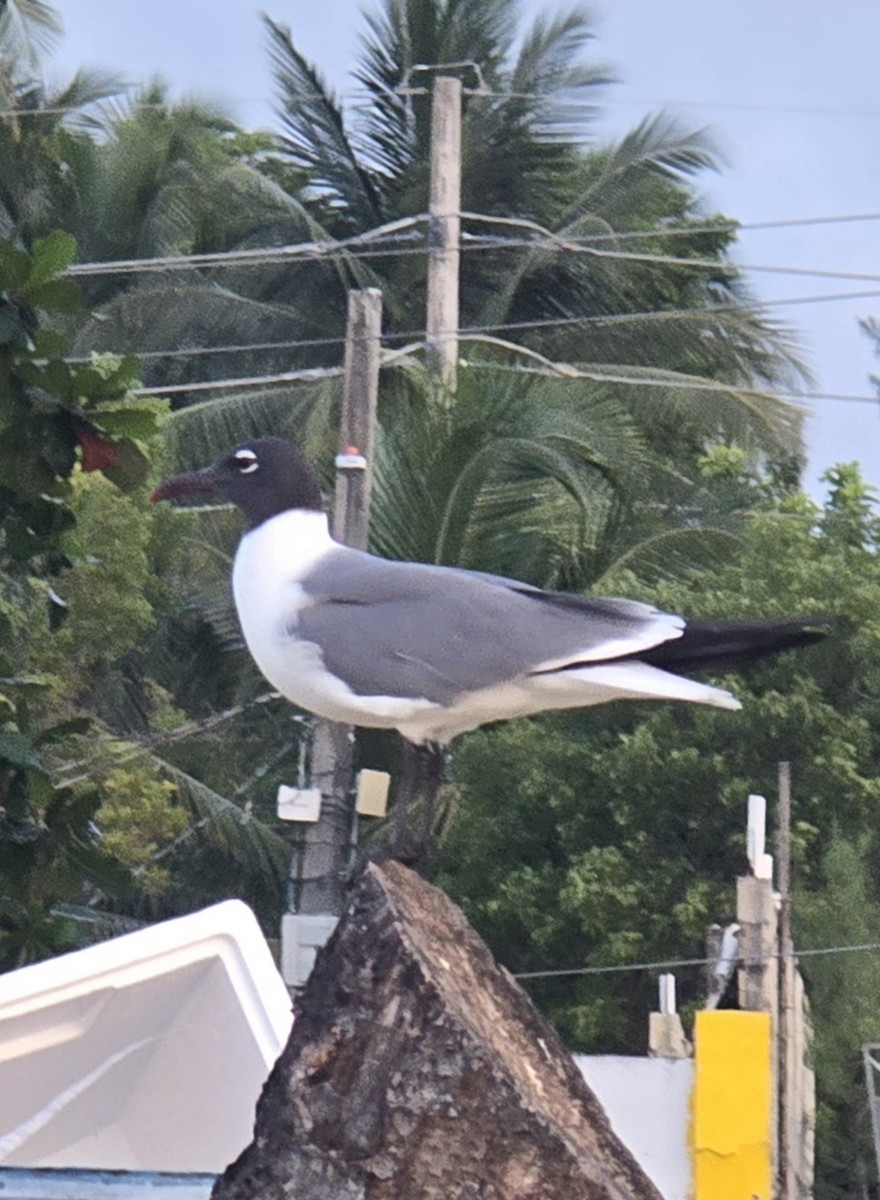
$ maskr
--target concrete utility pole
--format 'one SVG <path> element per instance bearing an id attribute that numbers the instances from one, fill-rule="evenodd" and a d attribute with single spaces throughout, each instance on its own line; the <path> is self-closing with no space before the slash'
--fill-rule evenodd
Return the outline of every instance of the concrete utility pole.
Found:
<path id="1" fill-rule="evenodd" d="M 778 1098 L 778 1138 L 779 1194 L 780 1200 L 796 1200 L 795 1183 L 790 1144 L 791 1074 L 790 1059 L 793 1039 L 792 1018 L 792 1001 L 794 965 L 792 950 L 790 900 L 791 818 L 790 762 L 779 762 L 778 767 L 778 827 L 777 846 L 779 903 L 778 925 L 779 947 L 777 1064 Z"/>
<path id="2" fill-rule="evenodd" d="M 748 845 L 751 873 L 737 880 L 737 920 L 740 926 L 739 1008 L 767 1012 L 771 1015 L 774 1050 L 773 1061 L 774 1114 L 773 1133 L 777 1200 L 807 1200 L 812 1195 L 815 1088 L 809 1053 L 811 1031 L 806 1017 L 804 989 L 792 947 L 790 898 L 791 796 L 789 763 L 779 763 L 779 819 L 777 844 L 778 892 L 773 889 L 773 858 L 764 852 L 765 804 L 763 796 L 750 796 Z"/>
<path id="3" fill-rule="evenodd" d="M 462 83 L 458 77 L 439 75 L 434 78 L 432 97 L 431 154 L 428 240 L 429 248 L 427 287 L 427 366 L 433 382 L 447 392 L 455 390 L 458 351 L 460 242 Z"/>
<path id="4" fill-rule="evenodd" d="M 809 1035 L 805 1019 L 803 986 L 793 949 L 791 910 L 791 772 L 789 762 L 780 762 L 778 766 L 779 805 L 777 855 L 778 859 L 779 911 L 778 928 L 779 940 L 778 1055 L 779 1200 L 800 1200 L 809 1195 L 813 1169 L 812 1127 L 813 1085 L 812 1073 L 804 1067 Z"/>
<path id="5" fill-rule="evenodd" d="M 317 719 L 312 740 L 310 772 L 312 786 L 320 791 L 320 811 L 318 820 L 304 824 L 304 848 L 293 868 L 300 876 L 292 881 L 298 890 L 297 913 L 286 918 L 283 929 L 285 976 L 288 984 L 302 984 L 315 949 L 325 941 L 344 907 L 345 877 L 351 852 L 353 809 L 353 730 L 348 726 Z M 382 296 L 378 288 L 349 292 L 343 396 L 333 519 L 333 536 L 348 545 L 364 550 L 367 544 L 375 442 L 380 354 Z"/>

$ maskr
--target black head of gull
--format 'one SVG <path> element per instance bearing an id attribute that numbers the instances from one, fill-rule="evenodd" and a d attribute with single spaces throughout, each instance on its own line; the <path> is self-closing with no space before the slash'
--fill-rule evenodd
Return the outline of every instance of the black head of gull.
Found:
<path id="1" fill-rule="evenodd" d="M 294 443 L 280 438 L 266 436 L 244 443 L 224 455 L 211 466 L 170 478 L 157 487 L 151 496 L 151 500 L 171 500 L 199 494 L 219 496 L 241 508 L 250 529 L 287 510 L 323 511 L 322 497 L 317 473 L 310 462 Z"/>
<path id="2" fill-rule="evenodd" d="M 736 710 L 740 703 L 728 692 L 679 673 L 730 666 L 820 639 L 828 622 L 817 617 L 695 623 L 632 600 L 551 593 L 512 580 L 454 568 L 384 560 L 335 542 L 329 534 L 316 473 L 297 446 L 272 437 L 241 444 L 209 468 L 168 479 L 153 492 L 154 501 L 207 492 L 234 501 L 248 521 L 233 564 L 233 593 L 245 640 L 261 672 L 277 690 L 301 707 L 337 722 L 380 728 L 396 728 L 414 744 L 443 743 L 482 724 L 557 709 L 584 707 L 621 699 L 680 700 Z"/>

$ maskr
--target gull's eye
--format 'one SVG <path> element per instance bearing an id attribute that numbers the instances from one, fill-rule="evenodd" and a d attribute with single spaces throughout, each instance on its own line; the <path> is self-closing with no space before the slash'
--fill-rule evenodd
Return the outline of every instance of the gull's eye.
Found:
<path id="1" fill-rule="evenodd" d="M 259 465 L 256 453 L 249 449 L 242 449 L 235 452 L 232 457 L 232 461 L 239 473 L 243 474 L 252 473 L 258 469 Z"/>

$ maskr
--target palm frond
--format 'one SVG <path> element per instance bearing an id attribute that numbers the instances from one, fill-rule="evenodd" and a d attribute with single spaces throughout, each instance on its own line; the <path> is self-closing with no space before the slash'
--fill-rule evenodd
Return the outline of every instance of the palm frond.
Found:
<path id="1" fill-rule="evenodd" d="M 326 441 L 324 431 L 337 408 L 342 388 L 339 380 L 323 380 L 310 384 L 286 385 L 221 394 L 177 410 L 172 415 L 166 427 L 166 447 L 175 469 L 190 469 L 214 460 L 230 447 L 254 437 L 267 435 L 294 436 L 310 451 L 324 448 Z"/>
<path id="2" fill-rule="evenodd" d="M 293 45 L 289 30 L 264 15 L 269 37 L 270 57 L 281 97 L 279 113 L 285 132 L 278 141 L 293 164 L 307 171 L 312 184 L 327 205 L 345 214 L 346 222 L 362 231 L 381 223 L 382 217 L 380 197 L 369 171 L 359 163 L 348 137 L 340 108 L 318 72 Z"/>
<path id="3" fill-rule="evenodd" d="M 163 761 L 161 768 L 178 786 L 181 797 L 199 821 L 201 834 L 213 845 L 227 854 L 251 875 L 261 876 L 268 881 L 273 880 L 280 891 L 285 888 L 290 864 L 290 850 L 286 842 L 268 826 L 247 813 L 244 809 L 185 772 L 169 763 Z"/>
<path id="4" fill-rule="evenodd" d="M 638 471 L 645 449 L 625 408 L 576 382 L 516 374 L 487 362 L 463 377 L 448 407 L 397 399 L 391 422 L 381 419 L 371 532 L 372 547 L 387 557 L 450 563 L 514 574 L 546 583 L 566 554 L 556 536 L 568 542 L 576 525 L 584 537 L 596 496 L 610 488 L 625 488 Z"/>
<path id="5" fill-rule="evenodd" d="M 92 68 L 79 68 L 71 79 L 57 90 L 47 95 L 46 107 L 69 110 L 69 117 L 65 117 L 68 123 L 82 128 L 93 127 L 95 118 L 89 110 L 109 98 L 123 94 L 126 90 L 126 85 L 122 78 L 110 72 Z"/>
<path id="6" fill-rule="evenodd" d="M 299 311 L 288 306 L 247 296 L 196 276 L 169 272 L 166 276 L 156 273 L 147 284 L 121 293 L 95 309 L 95 315 L 81 326 L 74 341 L 74 352 L 149 353 L 142 361 L 143 384 L 158 388 L 192 382 L 259 376 L 305 367 L 318 367 L 324 360 L 339 361 L 343 339 L 338 324 L 332 331 L 338 338 L 338 344 L 327 345 L 326 313 Z M 189 347 L 196 351 L 192 355 L 174 353 Z M 278 349 L 264 349 L 264 343 L 278 343 Z M 224 353 L 222 346 L 237 347 Z M 300 341 L 307 344 L 296 352 Z"/>
<path id="7" fill-rule="evenodd" d="M 773 395 L 661 368 L 614 364 L 581 364 L 584 375 L 602 378 L 621 402 L 625 403 L 650 442 L 652 433 L 661 423 L 700 442 L 724 441 L 769 452 L 800 453 L 804 411 L 793 403 Z"/>
<path id="8" fill-rule="evenodd" d="M 42 53 L 52 49 L 61 35 L 63 27 L 59 13 L 49 0 L 4 0 L 0 13 L 0 56 L 13 64 L 27 63 L 31 70 L 38 69 Z"/>
<path id="9" fill-rule="evenodd" d="M 688 130 L 667 114 L 661 112 L 644 118 L 637 126 L 602 154 L 602 170 L 577 199 L 558 226 L 559 234 L 573 236 L 578 232 L 578 221 L 585 216 L 600 214 L 616 228 L 627 228 L 622 220 L 633 211 L 633 189 L 640 176 L 677 180 L 705 169 L 718 169 L 719 151 L 705 130 Z"/>
<path id="10" fill-rule="evenodd" d="M 636 540 L 631 545 L 619 547 L 593 585 L 604 591 L 619 590 L 619 579 L 635 576 L 641 582 L 654 582 L 663 579 L 681 578 L 691 572 L 715 568 L 729 561 L 742 539 L 732 530 L 702 526 L 698 528 L 665 529 Z"/>
<path id="11" fill-rule="evenodd" d="M 537 136 L 542 139 L 570 139 L 583 136 L 585 124 L 594 118 L 597 110 L 583 106 L 583 94 L 613 82 L 614 76 L 606 66 L 584 62 L 581 57 L 586 44 L 595 37 L 587 10 L 576 8 L 550 17 L 540 14 L 525 35 L 509 79 L 510 93 L 522 97 L 523 111 L 531 113 L 531 122 Z M 566 102 L 571 98 L 577 104 L 571 108 Z"/>

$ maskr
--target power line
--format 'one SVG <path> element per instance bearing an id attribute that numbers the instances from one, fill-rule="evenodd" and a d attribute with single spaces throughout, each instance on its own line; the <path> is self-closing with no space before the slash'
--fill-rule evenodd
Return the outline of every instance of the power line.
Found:
<path id="1" fill-rule="evenodd" d="M 597 966 L 591 966 L 513 973 L 515 979 L 536 979 L 572 977 L 641 971 L 706 966 L 716 963 L 716 958 L 704 957 Z M 857 952 L 880 952 L 880 941 L 856 944 L 791 950 L 790 954 L 781 952 L 749 957 L 749 962 L 764 962 L 788 957 L 799 958 Z"/>
<path id="2" fill-rule="evenodd" d="M 589 110 L 600 109 L 604 111 L 615 107 L 634 106 L 648 106 L 660 108 L 683 107 L 729 111 L 741 111 L 759 114 L 772 114 L 880 118 L 880 109 L 838 109 L 819 106 L 791 105 L 752 104 L 735 101 L 690 100 L 671 97 L 652 98 L 636 96 L 592 99 L 524 92 L 479 90 L 471 93 L 471 98 L 487 97 L 492 99 L 523 100 L 555 105 L 562 109 L 583 108 Z"/>
<path id="3" fill-rule="evenodd" d="M 474 333 L 467 330 L 459 330 L 459 340 L 486 341 L 538 361 L 543 368 L 532 373 L 571 379 L 579 378 L 599 383 L 621 384 L 631 386 L 732 394 L 760 399 L 773 398 L 790 402 L 819 401 L 880 404 L 880 397 L 816 391 L 787 391 L 763 389 L 669 373 L 663 377 L 631 373 L 639 368 L 632 365 L 615 370 L 609 367 L 593 368 L 554 363 L 541 354 L 526 347 L 486 336 L 483 328 Z M 255 387 L 264 387 L 293 382 L 313 382 L 322 378 L 339 377 L 343 368 L 320 368 L 255 376 L 237 377 L 164 386 L 158 385 L 133 389 L 134 396 L 159 396 L 200 391 L 245 389 Z M 425 344 L 421 340 L 385 356 L 382 366 L 387 368 L 394 359 L 425 350 Z M 469 369 L 505 370 L 503 365 L 474 361 L 467 364 Z M 200 405 L 179 409 L 171 416 L 185 416 L 198 407 L 206 406 L 219 401 L 207 401 Z M 526 322 L 509 328 L 538 327 L 542 322 Z M 586 318 L 571 318 L 569 323 L 580 323 Z M 564 323 L 552 320 L 553 325 Z"/>
<path id="4" fill-rule="evenodd" d="M 162 274 L 173 272 L 219 269 L 254 269 L 263 267 L 309 263 L 425 256 L 428 244 L 403 246 L 392 243 L 401 239 L 375 240 L 368 243 L 363 239 L 335 242 L 308 243 L 244 252 L 219 252 L 215 255 L 187 256 L 72 265 L 63 273 L 65 277 L 88 278 L 115 275 Z M 603 249 L 588 243 L 587 238 L 569 238 L 550 234 L 543 239 L 477 237 L 465 234 L 458 251 L 463 254 L 525 249 L 535 251 L 574 254 L 606 260 L 662 266 L 673 266 L 739 275 L 749 272 L 831 279 L 851 282 L 880 283 L 880 274 L 774 264 L 737 263 L 731 260 L 695 258 L 674 255 Z M 654 231 L 653 238 L 668 236 L 664 231 Z"/>
<path id="5" fill-rule="evenodd" d="M 842 117 L 868 119 L 880 118 L 880 109 L 854 109 L 801 105 L 776 105 L 756 103 L 752 104 L 730 101 L 686 100 L 671 98 L 659 99 L 628 97 L 612 101 L 610 108 L 615 104 L 633 106 L 683 107 L 725 111 L 739 111 L 765 115 L 775 114 L 784 115 L 798 115 L 824 117 Z M 602 107 L 607 107 L 603 100 Z"/>
<path id="6" fill-rule="evenodd" d="M 629 313 L 591 315 L 582 317 L 537 319 L 531 322 L 513 322 L 461 328 L 460 333 L 467 334 L 501 332 L 520 329 L 590 325 L 611 325 L 635 322 L 667 321 L 690 318 L 699 319 L 729 312 L 751 312 L 765 308 L 880 298 L 880 289 L 850 292 L 828 293 L 748 303 L 731 302 L 700 308 L 663 309 Z M 166 350 L 126 350 L 118 353 L 132 354 L 143 361 L 167 358 L 186 358 L 236 353 L 251 353 L 344 345 L 345 339 L 340 336 L 303 339 L 292 339 L 268 342 L 222 344 L 215 346 L 185 347 Z M 410 340 L 425 336 L 422 330 L 388 332 L 383 335 L 383 341 Z M 91 363 L 91 355 L 67 356 L 64 361 L 71 365 Z"/>
<path id="7" fill-rule="evenodd" d="M 240 97 L 224 100 L 222 104 L 213 104 L 210 100 L 149 102 L 134 100 L 121 112 L 111 113 L 124 121 L 129 120 L 142 111 L 164 111 L 169 112 L 184 111 L 195 108 L 210 118 L 220 118 L 237 125 L 236 119 L 224 109 L 226 105 L 247 104 L 263 104 L 270 106 L 277 102 L 258 97 Z M 46 115 L 70 115 L 93 122 L 97 119 L 102 108 L 112 108 L 114 101 L 125 104 L 128 99 L 122 91 L 88 101 L 81 105 L 48 105 L 25 109 L 17 108 L 0 109 L 0 119 L 37 118 Z M 325 98 L 319 93 L 302 93 L 299 97 L 305 101 Z"/>
<path id="8" fill-rule="evenodd" d="M 419 214 L 387 223 L 347 239 L 327 239 L 279 246 L 188 255 L 170 255 L 136 259 L 99 261 L 73 264 L 63 273 L 70 277 L 85 277 L 121 273 L 128 274 L 147 272 L 257 265 L 275 264 L 288 261 L 297 256 L 310 259 L 336 256 L 342 251 L 363 246 L 369 246 L 384 239 L 395 241 L 406 231 L 414 229 L 428 220 L 426 214 Z"/>
<path id="9" fill-rule="evenodd" d="M 734 220 L 726 220 L 669 228 L 661 226 L 648 230 L 620 231 L 590 234 L 589 241 L 607 241 L 640 240 L 697 235 L 707 233 L 731 233 L 765 231 L 788 228 L 811 227 L 823 227 L 827 225 L 880 221 L 880 213 L 859 214 L 845 214 L 797 218 L 784 218 L 750 222 L 738 222 Z"/>
<path id="10" fill-rule="evenodd" d="M 307 369 L 259 376 L 236 377 L 212 381 L 202 381 L 190 383 L 138 388 L 132 389 L 132 394 L 136 396 L 161 396 L 213 390 L 245 389 L 255 387 L 297 382 L 315 382 L 319 380 L 342 376 L 344 367 Z M 195 406 L 190 406 L 180 412 L 191 412 Z"/>
<path id="11" fill-rule="evenodd" d="M 623 368 L 619 374 L 606 370 L 572 367 L 566 364 L 556 365 L 545 359 L 543 370 L 531 369 L 534 374 L 553 375 L 562 378 L 583 378 L 594 382 L 624 384 L 630 386 L 658 387 L 689 391 L 732 393 L 740 396 L 761 399 L 771 398 L 790 402 L 811 401 L 837 401 L 880 405 L 880 396 L 863 396 L 850 394 L 813 391 L 790 392 L 768 389 L 759 389 L 686 376 L 679 378 L 673 376 L 665 378 L 625 374 Z M 490 369 L 526 372 L 530 369 L 479 362 L 471 362 L 468 369 Z M 509 349 L 523 349 L 507 342 Z"/>
<path id="12" fill-rule="evenodd" d="M 280 698 L 280 694 L 275 691 L 264 693 L 250 701 L 236 705 L 207 717 L 187 722 L 168 731 L 137 739 L 128 734 L 125 739 L 125 748 L 120 755 L 113 760 L 113 767 L 129 762 L 143 754 L 201 733 L 209 731 L 259 706 L 264 706 Z M 54 786 L 59 789 L 69 787 L 88 780 L 100 773 L 103 768 L 95 768 L 89 771 L 55 780 Z M 56 775 L 79 771 L 94 760 L 88 758 L 63 764 L 53 770 Z"/>
<path id="13" fill-rule="evenodd" d="M 537 223 L 526 219 L 497 217 L 471 213 L 461 213 L 462 218 L 503 226 L 522 229 L 538 235 L 540 240 L 495 239 L 488 244 L 496 248 L 520 244 L 526 248 L 568 252 L 605 260 L 635 262 L 650 265 L 668 265 L 735 273 L 751 271 L 811 276 L 863 282 L 880 282 L 880 274 L 833 271 L 821 268 L 787 267 L 763 264 L 746 264 L 662 254 L 648 254 L 630 251 L 607 250 L 587 243 L 585 238 L 572 238 L 545 228 Z"/>
<path id="14" fill-rule="evenodd" d="M 591 98 L 562 94 L 549 95 L 540 93 L 489 89 L 468 94 L 470 103 L 481 98 L 508 101 L 528 101 L 569 110 L 580 108 L 588 112 L 599 110 L 604 112 L 623 107 L 646 106 L 661 108 L 692 108 L 721 111 L 737 111 L 765 115 L 771 114 L 868 119 L 880 118 L 880 109 L 839 108 L 807 105 L 786 105 L 703 99 L 686 99 L 674 97 L 604 96 Z M 56 105 L 30 109 L 9 108 L 0 110 L 0 119 L 37 118 L 44 115 L 84 115 L 113 99 L 108 97 L 92 101 L 86 106 Z M 197 107 L 234 121 L 222 108 L 201 102 L 189 103 L 185 100 L 167 102 L 133 102 L 124 119 L 142 110 L 174 111 L 179 109 Z M 359 101 L 351 107 L 362 111 L 379 91 L 400 100 L 400 94 L 389 89 L 355 89 L 335 95 L 340 102 Z M 225 97 L 224 105 L 258 104 L 273 108 L 279 105 L 279 100 L 255 97 Z M 328 99 L 324 94 L 303 92 L 293 98 L 288 97 L 282 102 L 285 108 Z"/>
<path id="15" fill-rule="evenodd" d="M 212 822 L 228 815 L 231 809 L 219 808 L 194 822 L 168 843 L 156 850 L 148 859 L 133 870 L 133 876 L 140 876 L 151 866 L 167 857 L 198 832 Z M 293 744 L 283 745 L 268 761 L 259 765 L 236 789 L 229 799 L 233 805 L 248 789 L 282 761 L 297 747 Z M 246 824 L 250 819 L 250 802 L 246 802 L 245 807 L 238 810 L 241 824 Z"/>
<path id="16" fill-rule="evenodd" d="M 741 273 L 748 271 L 800 275 L 880 283 L 880 275 L 770 264 L 741 264 L 725 261 L 600 248 L 594 242 L 685 236 L 699 233 L 766 229 L 880 220 L 880 213 L 834 215 L 738 225 L 705 224 L 701 226 L 569 236 L 548 229 L 532 221 L 462 211 L 462 220 L 525 230 L 537 236 L 529 238 L 491 238 L 465 234 L 460 250 L 466 252 L 508 249 L 528 249 L 582 254 L 598 258 Z M 257 267 L 304 261 L 423 255 L 427 246 L 400 246 L 400 241 L 411 241 L 428 219 L 424 213 L 385 224 L 347 239 L 329 239 L 244 250 L 231 250 L 192 255 L 171 255 L 134 259 L 97 261 L 73 264 L 64 274 L 72 278 L 224 268 Z"/>

